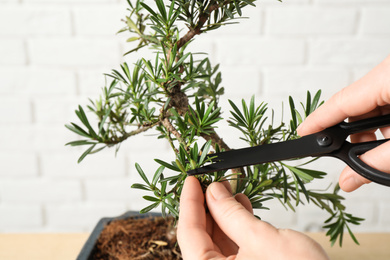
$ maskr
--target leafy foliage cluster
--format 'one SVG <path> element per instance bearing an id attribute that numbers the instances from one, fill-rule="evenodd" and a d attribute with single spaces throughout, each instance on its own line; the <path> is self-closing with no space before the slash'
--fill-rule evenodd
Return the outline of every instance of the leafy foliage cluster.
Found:
<path id="1" fill-rule="evenodd" d="M 124 63 L 107 75 L 108 82 L 99 98 L 88 106 L 88 110 L 96 116 L 98 121 L 97 126 L 93 127 L 82 106 L 77 107 L 76 113 L 82 124 L 70 123 L 67 128 L 85 138 L 67 144 L 73 146 L 88 146 L 78 161 L 83 160 L 87 155 L 95 153 L 107 147 L 115 146 L 118 150 L 121 143 L 127 139 L 153 128 L 159 132 L 159 138 L 164 138 L 170 143 L 175 158 L 171 163 L 155 159 L 160 165 L 150 181 L 138 163 L 135 167 L 145 183 L 133 184 L 132 188 L 143 189 L 151 193 L 143 198 L 152 203 L 140 212 L 147 212 L 161 205 L 163 215 L 170 214 L 178 216 L 180 195 L 187 171 L 203 165 L 207 154 L 231 149 L 216 132 L 217 124 L 222 119 L 219 98 L 225 92 L 221 84 L 222 78 L 217 65 L 213 66 L 208 58 L 186 50 L 196 36 L 233 22 L 242 15 L 242 9 L 253 4 L 254 0 L 180 0 L 170 1 L 156 0 L 153 7 L 140 0 L 133 2 L 129 0 L 129 15 L 125 18 L 126 26 L 119 32 L 129 32 L 131 36 L 127 42 L 137 42 L 137 46 L 126 53 L 134 52 L 147 46 L 153 49 L 156 57 L 152 60 L 140 59 L 130 66 Z M 353 239 L 357 242 L 350 229 L 348 224 L 358 224 L 363 220 L 345 212 L 337 185 L 333 192 L 321 192 L 307 189 L 306 185 L 314 180 L 323 178 L 327 173 L 305 168 L 308 161 L 297 166 L 282 161 L 250 166 L 243 169 L 234 169 L 229 173 L 222 171 L 197 177 L 205 188 L 211 182 L 229 180 L 235 193 L 245 193 L 251 201 L 253 208 L 266 209 L 265 201 L 277 198 L 287 208 L 293 209 L 306 201 L 313 203 L 330 214 L 324 226 L 328 231 L 332 244 L 339 239 L 341 245 L 344 229 L 348 230 Z M 275 125 L 273 111 L 270 118 L 267 104 L 256 105 L 254 96 L 249 102 L 242 100 L 241 106 L 229 100 L 231 107 L 229 124 L 243 134 L 241 138 L 251 146 L 261 145 L 298 138 L 296 129 L 305 117 L 320 105 L 320 90 L 312 97 L 308 91 L 306 104 L 301 103 L 302 109 L 296 108 L 293 98 L 289 97 L 289 106 L 292 120 L 287 125 L 282 122 Z M 183 23 L 187 28 L 183 34 L 179 27 Z"/>

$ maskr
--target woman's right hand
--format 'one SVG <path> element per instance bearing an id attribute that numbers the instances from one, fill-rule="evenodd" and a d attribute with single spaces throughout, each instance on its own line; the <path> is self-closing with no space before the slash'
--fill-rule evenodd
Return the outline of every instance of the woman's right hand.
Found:
<path id="1" fill-rule="evenodd" d="M 390 114 L 390 55 L 387 58 L 363 77 L 337 93 L 311 114 L 306 119 L 298 128 L 298 134 L 302 136 L 318 132 L 324 129 L 332 126 L 346 119 L 350 122 L 366 118 Z M 390 173 L 390 142 L 386 142 L 378 147 L 367 152 L 359 157 L 367 164 L 381 171 Z M 347 166 L 342 172 L 339 179 L 340 188 L 347 192 L 355 190 L 364 184 L 371 182 L 359 175 Z M 351 142 L 363 142 L 376 140 L 375 131 L 369 131 L 352 135 Z M 380 129 L 385 138 L 390 138 L 390 126 Z"/>

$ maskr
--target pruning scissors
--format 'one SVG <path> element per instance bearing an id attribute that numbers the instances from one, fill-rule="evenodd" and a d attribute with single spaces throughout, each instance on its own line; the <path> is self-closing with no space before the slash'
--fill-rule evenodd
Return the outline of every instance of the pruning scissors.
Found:
<path id="1" fill-rule="evenodd" d="M 390 174 L 378 170 L 368 165 L 361 160 L 359 156 L 368 151 L 386 142 L 390 139 L 385 139 L 367 142 L 357 143 L 351 143 L 346 140 L 349 135 L 377 129 L 386 126 L 390 126 L 390 114 L 384 116 L 376 117 L 348 123 L 343 122 L 319 132 L 296 139 L 277 143 L 274 143 L 210 154 L 206 155 L 206 160 L 213 163 L 188 171 L 188 175 L 196 175 L 253 165 L 296 158 L 301 158 L 310 156 L 317 157 L 328 156 L 337 158 L 343 161 L 359 174 L 365 178 L 377 183 L 390 187 Z"/>

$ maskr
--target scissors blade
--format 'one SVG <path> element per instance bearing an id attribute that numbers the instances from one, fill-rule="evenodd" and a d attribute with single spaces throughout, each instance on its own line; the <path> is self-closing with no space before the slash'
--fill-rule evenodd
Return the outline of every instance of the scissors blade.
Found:
<path id="1" fill-rule="evenodd" d="M 300 158 L 310 156 L 318 156 L 329 153 L 339 148 L 338 146 L 333 145 L 324 145 L 323 135 L 318 133 L 302 137 L 298 139 L 281 142 L 262 145 L 223 152 L 209 155 L 209 157 L 213 163 L 199 168 L 188 171 L 188 175 L 193 175 L 202 174 L 224 170 L 265 163 L 275 161 L 279 161 L 296 158 Z"/>

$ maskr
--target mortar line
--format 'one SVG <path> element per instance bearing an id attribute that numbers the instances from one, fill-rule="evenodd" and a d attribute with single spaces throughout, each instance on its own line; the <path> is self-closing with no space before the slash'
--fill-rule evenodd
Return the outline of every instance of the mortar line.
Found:
<path id="1" fill-rule="evenodd" d="M 79 182 L 80 182 L 81 196 L 81 201 L 87 202 L 85 201 L 87 201 L 86 188 L 85 179 L 80 179 Z"/>
<path id="2" fill-rule="evenodd" d="M 38 152 L 36 155 L 37 169 L 37 173 L 39 177 L 42 177 L 43 176 L 42 167 L 42 163 L 41 156 Z"/>
<path id="3" fill-rule="evenodd" d="M 356 37 L 358 37 L 360 33 L 361 29 L 360 31 L 362 24 L 361 24 L 362 8 L 360 7 L 358 8 L 357 9 L 357 13 L 355 21 L 355 24 L 353 30 L 353 35 Z"/>
<path id="4" fill-rule="evenodd" d="M 47 219 L 48 219 L 47 216 L 47 210 L 45 204 L 43 204 L 41 205 L 42 221 L 42 226 L 43 228 L 47 227 L 48 222 Z"/>

